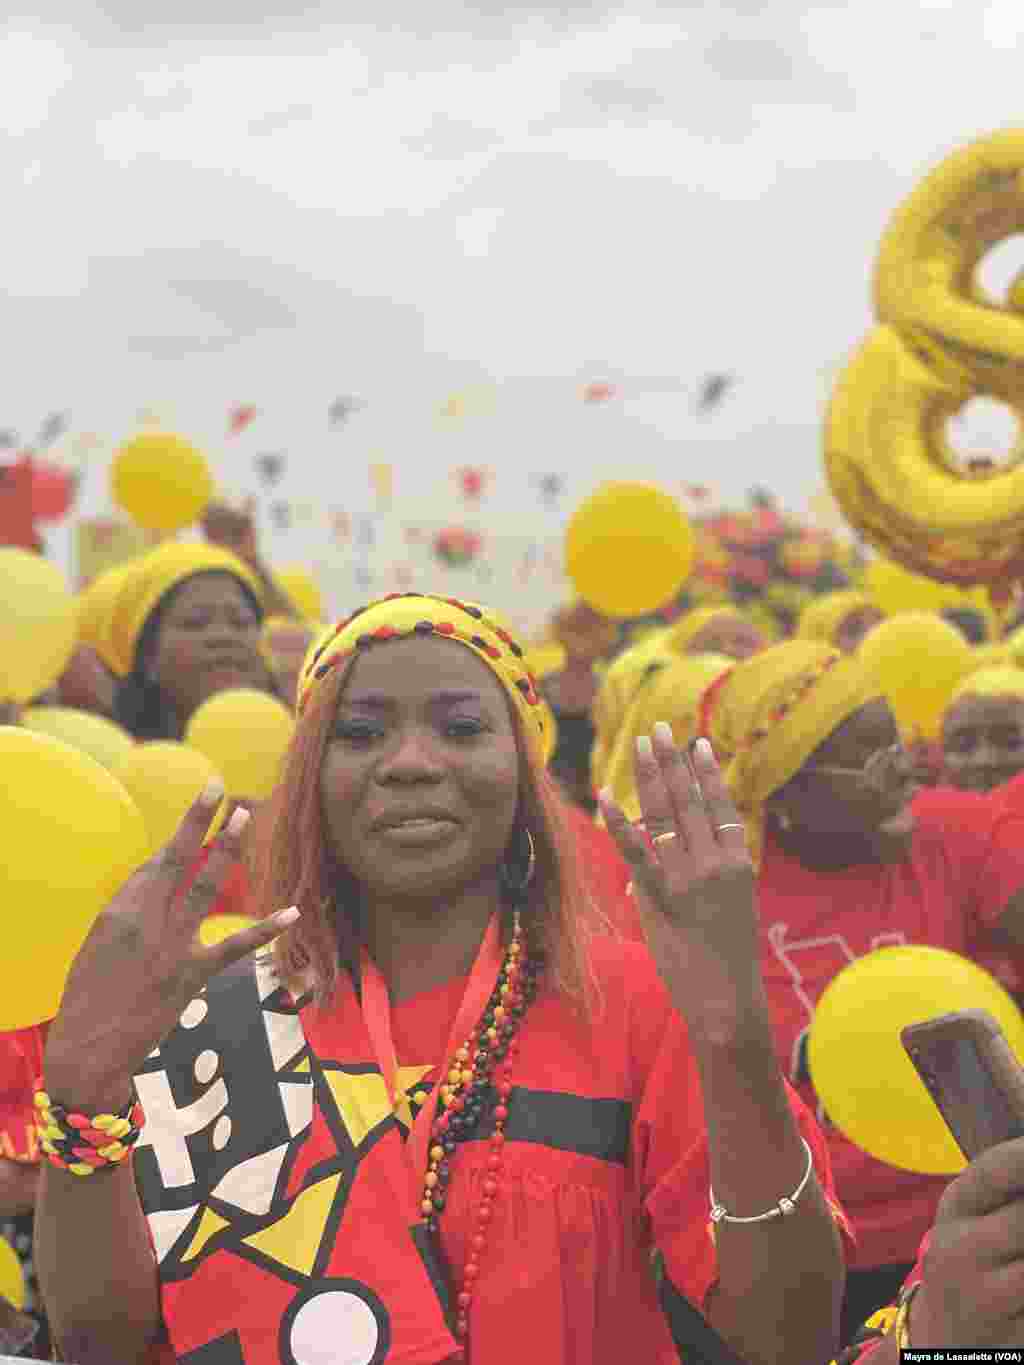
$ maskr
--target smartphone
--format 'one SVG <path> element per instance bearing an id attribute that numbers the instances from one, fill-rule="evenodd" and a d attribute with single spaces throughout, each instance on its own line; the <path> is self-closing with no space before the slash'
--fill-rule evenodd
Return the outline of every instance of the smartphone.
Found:
<path id="1" fill-rule="evenodd" d="M 1015 1057 L 998 1022 L 985 1011 L 972 1009 L 947 1014 L 902 1029 L 900 1037 L 904 1048 L 966 1160 L 970 1161 L 994 1145 L 1024 1136 L 1024 1069 Z"/>

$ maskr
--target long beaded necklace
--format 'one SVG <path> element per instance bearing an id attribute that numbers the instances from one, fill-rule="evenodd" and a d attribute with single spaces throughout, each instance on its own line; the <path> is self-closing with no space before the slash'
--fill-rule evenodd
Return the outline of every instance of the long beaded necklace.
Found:
<path id="1" fill-rule="evenodd" d="M 539 955 L 526 955 L 519 912 L 515 911 L 512 937 L 496 985 L 475 1029 L 455 1053 L 444 1083 L 439 1088 L 439 1100 L 445 1112 L 434 1120 L 421 1204 L 421 1220 L 431 1238 L 436 1238 L 451 1176 L 451 1159 L 458 1145 L 473 1138 L 491 1096 L 497 1097 L 486 1176 L 457 1296 L 454 1334 L 460 1343 L 455 1360 L 467 1360 L 470 1311 L 499 1185 L 514 1061 L 518 1052 L 517 1034 L 528 1005 L 535 999 L 544 962 Z"/>

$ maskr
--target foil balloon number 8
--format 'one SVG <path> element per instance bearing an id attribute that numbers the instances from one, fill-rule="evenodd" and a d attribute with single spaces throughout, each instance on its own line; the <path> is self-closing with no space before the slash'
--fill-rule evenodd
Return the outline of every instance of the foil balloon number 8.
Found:
<path id="1" fill-rule="evenodd" d="M 984 396 L 1006 404 L 1024 427 L 1024 274 L 1014 282 L 1004 303 L 986 294 L 975 276 L 980 261 L 996 244 L 1024 230 L 1024 129 L 1011 129 L 983 139 L 952 155 L 922 181 L 891 219 L 880 245 L 874 277 L 874 308 L 879 324 L 851 359 L 835 386 L 826 422 L 825 463 L 832 491 L 849 521 L 877 550 L 915 572 L 962 586 L 987 585 L 997 598 L 1009 599 L 1012 583 L 1024 580 L 1024 439 L 1004 458 L 981 457 L 963 462 L 945 436 L 947 424 L 973 397 Z"/>

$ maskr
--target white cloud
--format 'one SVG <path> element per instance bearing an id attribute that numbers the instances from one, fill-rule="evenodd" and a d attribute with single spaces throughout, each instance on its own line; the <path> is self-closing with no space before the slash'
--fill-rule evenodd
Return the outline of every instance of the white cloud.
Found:
<path id="1" fill-rule="evenodd" d="M 65 45 L 54 36 L 25 29 L 11 27 L 0 31 L 0 128 L 9 138 L 16 138 L 36 130 L 44 124 L 50 114 L 54 101 L 70 82 L 72 75 L 72 64 Z"/>
<path id="2" fill-rule="evenodd" d="M 501 430 L 484 436 L 495 461 L 611 465 L 633 449 L 648 468 L 710 461 L 735 495 L 770 474 L 796 503 L 820 483 L 820 421 L 827 380 L 870 325 L 870 270 L 880 231 L 919 176 L 957 144 L 1019 117 L 1018 5 L 921 3 L 638 4 L 602 16 L 595 5 L 531 13 L 448 6 L 435 32 L 403 22 L 399 0 L 362 5 L 360 22 L 301 21 L 296 3 L 288 22 L 257 24 L 258 0 L 246 6 L 244 28 L 230 28 L 229 4 L 208 2 L 209 25 L 153 0 L 154 30 L 89 23 L 84 0 L 64 0 L 65 27 L 19 22 L 0 34 L 0 171 L 17 204 L 5 217 L 0 273 L 7 336 L 17 336 L 18 381 L 0 423 L 29 426 L 48 411 L 70 406 L 84 428 L 121 431 L 147 401 L 168 402 L 178 422 L 219 451 L 225 405 L 254 396 L 271 412 L 274 437 L 323 453 L 320 415 L 338 391 L 366 395 L 366 449 L 384 443 L 440 465 L 452 450 L 421 426 L 436 399 L 489 376 L 504 382 Z M 679 377 L 680 397 L 640 398 L 601 414 L 578 412 L 577 384 L 594 377 L 639 385 Z M 696 424 L 688 395 L 704 372 L 734 369 L 742 382 L 714 421 Z M 230 284 L 216 307 L 207 288 L 184 298 L 173 282 Z"/>

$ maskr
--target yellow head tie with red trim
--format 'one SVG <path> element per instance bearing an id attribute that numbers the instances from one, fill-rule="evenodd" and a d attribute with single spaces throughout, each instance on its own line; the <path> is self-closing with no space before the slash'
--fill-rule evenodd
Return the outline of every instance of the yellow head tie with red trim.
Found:
<path id="1" fill-rule="evenodd" d="M 756 858 L 760 853 L 765 802 L 796 775 L 815 751 L 849 716 L 882 695 L 879 684 L 855 656 L 846 656 L 821 642 L 790 640 L 774 646 L 736 665 L 716 688 L 707 719 L 713 748 L 727 763 L 725 774 L 731 794 L 747 825 L 748 845 Z"/>
<path id="2" fill-rule="evenodd" d="M 416 593 L 392 594 L 362 608 L 318 637 L 310 648 L 300 674 L 296 710 L 301 717 L 319 682 L 337 667 L 345 667 L 358 651 L 401 638 L 436 636 L 462 645 L 486 663 L 507 691 L 520 718 L 528 742 L 534 745 L 544 764 L 550 758 L 554 741 L 551 713 L 538 692 L 536 681 L 525 665 L 524 650 L 497 618 L 477 604 L 456 599 Z"/>

